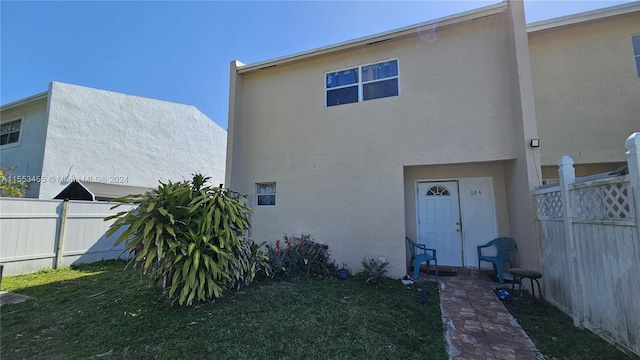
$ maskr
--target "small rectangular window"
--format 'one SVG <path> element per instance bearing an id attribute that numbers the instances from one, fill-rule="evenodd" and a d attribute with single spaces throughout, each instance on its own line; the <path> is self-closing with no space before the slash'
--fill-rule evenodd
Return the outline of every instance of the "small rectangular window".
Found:
<path id="1" fill-rule="evenodd" d="M 14 143 L 18 143 L 19 139 L 21 127 L 21 119 L 19 119 L 0 124 L 0 145 L 4 145 Z"/>
<path id="2" fill-rule="evenodd" d="M 632 36 L 632 44 L 634 55 L 636 68 L 637 72 L 637 75 L 640 79 L 640 34 L 637 34 Z"/>
<path id="3" fill-rule="evenodd" d="M 325 81 L 326 105 L 327 107 L 399 95 L 399 83 L 398 60 L 396 59 L 367 65 L 363 65 L 358 67 L 345 70 L 329 72 L 325 74 Z"/>
<path id="4" fill-rule="evenodd" d="M 257 206 L 276 206 L 276 183 L 274 182 L 272 183 L 260 183 L 256 184 L 257 192 Z"/>
<path id="5" fill-rule="evenodd" d="M 326 75 L 326 106 L 332 106 L 356 102 L 358 101 L 358 85 L 359 79 L 358 72 L 358 68 L 353 68 L 345 70 L 328 73 Z"/>

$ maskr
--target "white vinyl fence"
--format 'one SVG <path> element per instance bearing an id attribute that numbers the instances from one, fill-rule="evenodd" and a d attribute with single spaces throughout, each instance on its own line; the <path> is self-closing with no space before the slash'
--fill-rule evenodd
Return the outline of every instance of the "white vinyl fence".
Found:
<path id="1" fill-rule="evenodd" d="M 537 217 L 541 240 L 545 299 L 572 317 L 575 325 L 588 329 L 628 352 L 640 355 L 640 238 L 639 234 L 640 216 L 640 157 L 638 153 L 640 133 L 635 133 L 626 141 L 629 175 L 604 178 L 588 181 L 576 180 L 572 159 L 566 156 L 559 161 L 560 185 L 542 187 L 534 192 L 537 202 Z"/>
<path id="2" fill-rule="evenodd" d="M 117 212 L 132 209 L 129 205 L 110 210 L 116 203 L 77 201 L 0 198 L 0 262 L 4 267 L 3 276 L 25 274 L 43 269 L 117 258 L 122 254 L 123 246 L 113 247 L 119 232 L 108 238 L 105 233 L 114 220 L 105 222 L 104 218 Z"/>

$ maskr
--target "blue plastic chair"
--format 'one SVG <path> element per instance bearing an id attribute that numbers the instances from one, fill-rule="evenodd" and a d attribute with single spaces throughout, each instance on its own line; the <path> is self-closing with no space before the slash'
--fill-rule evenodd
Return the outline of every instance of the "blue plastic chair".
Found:
<path id="1" fill-rule="evenodd" d="M 490 241 L 482 246 L 477 246 L 479 270 L 480 268 L 480 262 L 483 261 L 492 263 L 493 267 L 497 274 L 500 283 L 504 283 L 504 262 L 508 262 L 511 268 L 511 266 L 510 251 L 517 248 L 517 244 L 514 239 L 506 237 L 501 237 Z M 483 256 L 481 249 L 493 246 L 497 246 L 497 254 L 494 256 Z"/>
<path id="2" fill-rule="evenodd" d="M 433 260 L 435 264 L 435 273 L 436 281 L 438 281 L 438 273 L 436 251 L 435 249 L 428 248 L 425 246 L 417 243 L 410 238 L 406 237 L 408 244 L 411 256 L 410 263 L 413 266 L 414 270 L 413 278 L 418 280 L 420 267 L 423 262 L 426 262 L 427 268 L 427 274 L 429 273 L 430 263 Z"/>

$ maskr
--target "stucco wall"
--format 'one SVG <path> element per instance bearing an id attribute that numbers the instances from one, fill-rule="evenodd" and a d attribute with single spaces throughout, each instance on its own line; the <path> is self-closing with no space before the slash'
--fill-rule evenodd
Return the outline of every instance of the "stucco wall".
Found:
<path id="1" fill-rule="evenodd" d="M 416 36 L 400 40 L 393 40 L 347 52 L 287 66 L 281 66 L 243 75 L 242 121 L 235 124 L 246 145 L 234 149 L 234 155 L 252 163 L 274 155 L 282 159 L 287 153 L 294 154 L 293 149 L 279 144 L 304 144 L 310 154 L 323 154 L 333 151 L 325 148 L 327 143 L 344 148 L 335 150 L 347 154 L 356 147 L 364 151 L 380 152 L 408 164 L 443 163 L 509 159 L 515 156 L 512 132 L 509 84 L 506 50 L 505 16 L 496 15 L 485 19 L 443 30 L 436 30 L 437 40 L 429 42 Z M 326 108 L 324 104 L 324 72 L 398 57 L 400 70 L 400 96 Z M 273 149 L 279 153 L 255 151 L 257 146 Z M 456 151 L 447 151 L 453 147 L 454 138 Z"/>
<path id="2" fill-rule="evenodd" d="M 530 269 L 540 269 L 541 248 L 535 224 L 535 205 L 532 192 L 534 188 L 542 183 L 539 161 L 540 157 L 539 148 L 532 148 L 528 145 L 531 139 L 539 137 L 536 124 L 536 117 L 528 41 L 525 24 L 524 5 L 522 0 L 510 1 L 511 11 L 508 15 L 510 26 L 508 26 L 509 49 L 507 53 L 511 58 L 508 70 L 511 86 L 511 102 L 514 126 L 513 139 L 520 146 L 516 146 L 517 154 L 515 159 L 504 163 L 507 196 L 507 205 L 510 212 L 509 222 L 510 236 L 518 241 L 518 256 L 517 263 L 522 267 Z"/>
<path id="3" fill-rule="evenodd" d="M 212 177 L 212 183 L 216 185 L 223 183 L 226 151 L 226 132 L 193 106 L 173 103 L 78 86 L 53 82 L 50 91 L 49 120 L 42 176 L 63 177 L 69 175 L 79 177 L 93 177 L 95 181 L 126 184 L 134 186 L 156 187 L 160 181 L 189 179 L 195 171 Z M 47 182 L 41 185 L 40 198 L 47 199 L 56 195 L 68 184 Z"/>
<path id="4" fill-rule="evenodd" d="M 625 161 L 625 150 L 623 143 L 630 134 L 640 130 L 640 81 L 636 72 L 631 39 L 631 35 L 640 33 L 640 12 L 530 33 L 529 39 L 538 126 L 541 143 L 541 165 L 555 165 L 562 155 L 570 155 L 577 164 L 615 162 Z"/>
<path id="5" fill-rule="evenodd" d="M 580 164 L 574 165 L 575 173 L 576 177 L 582 177 L 606 172 L 610 172 L 627 165 L 627 162 L 607 162 L 609 163 L 585 164 Z M 559 177 L 558 170 L 558 165 L 551 166 L 542 166 L 542 178 L 549 181 L 558 182 Z"/>
<path id="6" fill-rule="evenodd" d="M 0 167 L 5 168 L 12 167 L 11 171 L 11 175 L 36 177 L 40 175 L 42 169 L 45 139 L 46 135 L 46 116 L 47 98 L 27 103 L 27 104 L 3 111 L 0 116 L 3 122 L 15 120 L 21 118 L 22 120 L 22 125 L 18 143 L 8 144 L 0 147 Z M 38 195 L 40 184 L 39 182 L 31 182 L 26 197 L 37 197 Z"/>
<path id="7" fill-rule="evenodd" d="M 275 241 L 285 233 L 311 233 L 318 241 L 328 243 L 338 262 L 347 261 L 351 267 L 358 268 L 363 257 L 385 256 L 390 263 L 390 275 L 399 276 L 405 274 L 405 203 L 403 166 L 496 161 L 515 158 L 524 141 L 513 136 L 516 131 L 512 114 L 511 80 L 510 47 L 507 31 L 508 21 L 506 12 L 435 31 L 435 39 L 427 40 L 417 35 L 385 42 L 298 63 L 284 65 L 232 77 L 236 99 L 230 108 L 234 110 L 233 125 L 232 163 L 229 178 L 234 189 L 249 194 L 255 194 L 255 182 L 277 182 L 277 206 L 254 208 L 252 236 L 259 241 Z M 384 60 L 398 57 L 400 78 L 400 96 L 331 107 L 324 106 L 324 73 L 330 71 Z M 249 199 L 255 206 L 255 195 Z"/>

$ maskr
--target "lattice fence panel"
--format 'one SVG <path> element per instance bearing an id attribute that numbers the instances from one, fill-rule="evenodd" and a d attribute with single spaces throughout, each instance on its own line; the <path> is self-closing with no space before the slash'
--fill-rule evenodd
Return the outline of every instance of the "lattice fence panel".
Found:
<path id="1" fill-rule="evenodd" d="M 537 214 L 539 218 L 562 219 L 562 209 L 563 207 L 561 199 L 561 194 L 559 190 L 555 192 L 550 192 L 536 195 L 537 201 Z"/>
<path id="2" fill-rule="evenodd" d="M 591 220 L 599 220 L 624 221 L 633 220 L 635 212 L 630 188 L 628 182 L 619 182 L 594 186 L 573 190 L 574 193 L 576 217 L 580 219 Z"/>

